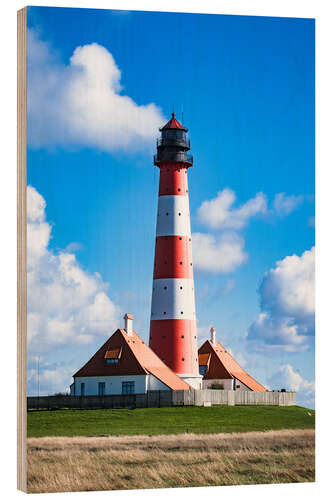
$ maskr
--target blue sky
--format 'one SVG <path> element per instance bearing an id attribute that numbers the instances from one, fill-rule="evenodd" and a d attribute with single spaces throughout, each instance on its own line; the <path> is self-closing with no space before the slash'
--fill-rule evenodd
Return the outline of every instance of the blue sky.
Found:
<path id="1" fill-rule="evenodd" d="M 45 393 L 57 388 L 51 374 L 63 369 L 63 381 L 90 356 L 108 335 L 124 312 L 133 312 L 138 333 L 146 340 L 148 336 L 158 181 L 158 172 L 151 159 L 159 127 L 174 109 L 179 119 L 183 110 L 191 141 L 194 165 L 189 175 L 192 232 L 196 235 L 194 253 L 197 316 L 201 342 L 208 333 L 209 326 L 215 324 L 219 339 L 258 380 L 275 388 L 288 384 L 298 389 L 309 406 L 313 405 L 314 358 L 313 335 L 313 258 L 306 253 L 314 246 L 314 20 L 299 19 L 30 7 L 28 13 L 30 63 L 28 81 L 28 184 L 34 188 L 33 198 L 39 210 L 31 219 L 34 229 L 49 226 L 52 235 L 45 240 L 48 262 L 34 261 L 39 270 L 38 280 L 34 278 L 28 293 L 47 295 L 51 279 L 50 268 L 61 255 L 75 255 L 75 266 L 86 276 L 94 276 L 108 297 L 109 323 L 98 326 L 101 334 L 97 335 L 82 321 L 78 327 L 90 333 L 81 344 L 70 334 L 62 341 L 52 340 L 51 329 L 43 347 L 42 327 L 33 326 L 35 342 L 30 343 L 30 393 L 35 392 L 35 356 L 41 355 Z M 81 312 L 78 305 L 65 317 L 50 306 L 49 318 L 43 318 L 43 326 L 60 317 L 64 324 Z M 40 312 L 34 303 L 31 312 L 35 321 Z M 210 213 L 217 214 L 215 223 L 207 223 Z M 225 240 L 233 244 L 230 257 Z M 95 296 L 93 291 L 82 310 Z M 116 308 L 111 314 L 110 303 Z"/>

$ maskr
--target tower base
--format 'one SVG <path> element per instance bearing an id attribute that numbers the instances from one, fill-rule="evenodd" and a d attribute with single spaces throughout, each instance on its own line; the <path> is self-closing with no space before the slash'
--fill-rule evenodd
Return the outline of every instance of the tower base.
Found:
<path id="1" fill-rule="evenodd" d="M 177 374 L 177 375 L 194 389 L 202 389 L 202 375 L 184 374 Z"/>

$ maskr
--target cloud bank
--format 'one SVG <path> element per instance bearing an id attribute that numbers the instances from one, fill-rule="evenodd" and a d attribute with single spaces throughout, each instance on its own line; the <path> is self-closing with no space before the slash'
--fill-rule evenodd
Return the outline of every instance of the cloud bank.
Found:
<path id="1" fill-rule="evenodd" d="M 229 232 L 216 237 L 215 235 L 199 233 L 194 233 L 192 236 L 194 261 L 196 268 L 206 271 L 212 272 L 225 273 L 233 271 L 242 264 L 247 261 L 247 255 L 244 249 L 244 240 L 237 233 Z"/>
<path id="2" fill-rule="evenodd" d="M 31 148 L 52 147 L 89 147 L 108 152 L 120 151 L 129 153 L 146 148 L 153 147 L 153 141 L 159 127 L 166 121 L 160 109 L 153 103 L 139 105 L 129 96 L 122 94 L 121 80 L 122 74 L 112 54 L 104 47 L 95 43 L 76 48 L 68 64 L 61 63 L 48 44 L 38 38 L 35 31 L 29 30 L 28 35 L 28 141 Z"/>
<path id="3" fill-rule="evenodd" d="M 247 336 L 248 341 L 255 341 L 255 345 L 260 345 L 260 350 L 267 350 L 280 349 L 287 352 L 303 351 L 308 348 L 309 337 L 314 336 L 315 330 L 315 247 L 303 253 L 301 257 L 296 255 L 288 256 L 282 260 L 277 262 L 275 268 L 271 269 L 265 274 L 259 289 L 261 308 L 261 313 L 248 329 Z"/>
<path id="4" fill-rule="evenodd" d="M 304 197 L 301 195 L 295 196 L 297 195 L 292 195 L 288 196 L 284 193 L 279 193 L 275 195 L 273 203 L 273 207 L 274 211 L 279 217 L 283 217 L 288 215 L 299 207 L 303 201 Z"/>
<path id="5" fill-rule="evenodd" d="M 283 388 L 289 391 L 297 391 L 297 404 L 303 406 L 314 408 L 315 382 L 306 380 L 289 364 L 285 364 L 280 366 L 277 372 L 271 376 L 268 382 L 271 390 L 280 390 Z"/>
<path id="6" fill-rule="evenodd" d="M 198 210 L 198 217 L 201 222 L 212 229 L 241 229 L 248 223 L 249 219 L 259 214 L 263 214 L 267 212 L 267 197 L 261 192 L 257 193 L 255 197 L 250 199 L 238 208 L 233 208 L 236 198 L 235 192 L 227 187 L 218 193 L 217 197 L 211 200 L 204 201 Z"/>
<path id="7" fill-rule="evenodd" d="M 197 212 L 197 220 L 209 229 L 215 232 L 219 231 L 220 235 L 199 233 L 193 233 L 193 249 L 196 268 L 206 271 L 222 273 L 231 272 L 247 261 L 248 256 L 244 250 L 245 241 L 238 233 L 248 225 L 251 219 L 258 217 L 269 217 L 276 216 L 281 218 L 288 215 L 298 208 L 303 201 L 304 196 L 287 195 L 283 193 L 276 194 L 270 209 L 268 205 L 267 197 L 263 192 L 259 192 L 240 206 L 236 207 L 236 193 L 228 187 L 217 193 L 215 198 L 203 201 Z"/>
<path id="8" fill-rule="evenodd" d="M 27 191 L 27 275 L 28 297 L 28 349 L 30 355 L 48 352 L 54 348 L 71 345 L 88 343 L 98 336 L 104 338 L 112 333 L 119 324 L 121 315 L 119 307 L 107 296 L 107 284 L 103 282 L 98 273 L 91 274 L 84 270 L 77 261 L 74 254 L 67 251 L 56 253 L 48 248 L 51 235 L 51 225 L 47 222 L 45 213 L 46 203 L 44 198 L 32 186 L 28 186 Z"/>

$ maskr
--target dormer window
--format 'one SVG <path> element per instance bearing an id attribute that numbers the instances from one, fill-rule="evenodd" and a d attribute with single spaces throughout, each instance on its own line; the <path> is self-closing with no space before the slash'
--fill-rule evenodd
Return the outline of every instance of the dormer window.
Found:
<path id="1" fill-rule="evenodd" d="M 204 376 L 207 374 L 209 367 L 211 355 L 210 353 L 201 353 L 203 354 L 199 354 L 198 365 L 199 363 L 199 374 L 203 376 Z"/>
<path id="2" fill-rule="evenodd" d="M 107 358 L 106 360 L 106 364 L 117 364 L 119 361 L 119 359 L 111 358 Z"/>
<path id="3" fill-rule="evenodd" d="M 205 375 L 207 372 L 207 365 L 199 365 L 199 374 L 201 375 Z"/>
<path id="4" fill-rule="evenodd" d="M 121 356 L 122 348 L 114 348 L 116 349 L 111 349 L 107 350 L 104 357 L 106 364 L 118 364 Z"/>

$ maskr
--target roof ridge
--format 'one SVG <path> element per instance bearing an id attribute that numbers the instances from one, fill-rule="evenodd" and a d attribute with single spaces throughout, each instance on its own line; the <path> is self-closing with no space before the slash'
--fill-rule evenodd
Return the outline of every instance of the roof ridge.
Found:
<path id="1" fill-rule="evenodd" d="M 126 337 L 128 335 L 124 329 L 119 329 L 131 351 L 137 361 L 142 367 L 146 373 L 149 373 L 145 367 L 142 363 L 138 358 L 138 357 L 135 352 L 130 345 Z M 140 338 L 137 333 L 133 330 L 132 330 L 134 334 Z"/>

